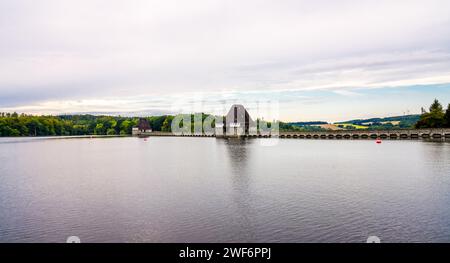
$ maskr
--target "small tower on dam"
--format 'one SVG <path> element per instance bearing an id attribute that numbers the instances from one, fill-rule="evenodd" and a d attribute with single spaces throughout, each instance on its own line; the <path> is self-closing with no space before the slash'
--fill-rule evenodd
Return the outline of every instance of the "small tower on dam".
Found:
<path id="1" fill-rule="evenodd" d="M 152 131 L 152 129 L 147 119 L 144 118 L 140 118 L 138 122 L 138 123 L 137 127 L 133 127 L 132 130 L 132 135 L 141 135 L 147 133 L 151 133 Z"/>
<path id="2" fill-rule="evenodd" d="M 248 135 L 257 135 L 257 124 L 251 117 L 248 112 L 244 107 L 245 106 L 238 104 L 234 104 L 230 109 L 223 121 L 223 123 L 216 123 L 215 130 L 216 137 L 236 137 Z"/>

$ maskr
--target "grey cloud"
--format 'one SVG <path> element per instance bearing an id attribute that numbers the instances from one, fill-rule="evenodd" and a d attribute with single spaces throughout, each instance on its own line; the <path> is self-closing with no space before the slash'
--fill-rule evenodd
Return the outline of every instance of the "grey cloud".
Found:
<path id="1" fill-rule="evenodd" d="M 364 86 L 375 87 L 388 85 L 419 84 L 426 78 L 428 82 L 446 82 L 450 69 L 450 20 L 450 2 L 436 0 L 426 1 L 244 1 L 238 3 L 234 1 L 111 1 L 4 0 L 0 5 L 0 108 L 27 106 L 43 102 L 85 99 L 121 98 L 133 100 L 137 96 L 169 97 L 176 94 L 202 92 L 219 94 L 225 92 L 304 90 L 328 88 L 345 90 Z"/>

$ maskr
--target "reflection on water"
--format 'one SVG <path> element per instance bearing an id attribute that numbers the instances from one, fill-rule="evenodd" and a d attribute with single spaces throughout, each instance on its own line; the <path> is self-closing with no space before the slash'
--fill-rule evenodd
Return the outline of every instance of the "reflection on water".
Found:
<path id="1" fill-rule="evenodd" d="M 245 173 L 246 165 L 248 157 L 248 152 L 251 148 L 247 146 L 250 145 L 255 141 L 251 139 L 241 139 L 231 138 L 229 139 L 224 139 L 229 159 L 230 164 L 232 164 L 232 169 L 234 173 L 239 175 Z"/>
<path id="2" fill-rule="evenodd" d="M 242 242 L 250 242 L 256 239 L 255 229 L 252 226 L 252 219 L 255 215 L 253 209 L 249 200 L 252 200 L 251 191 L 251 173 L 248 172 L 247 167 L 249 155 L 247 152 L 251 150 L 250 144 L 254 143 L 254 140 L 232 138 L 225 140 L 225 142 L 229 159 L 229 165 L 231 168 L 232 173 L 230 177 L 232 186 L 232 200 L 236 208 L 235 213 L 238 215 L 240 224 L 237 226 L 240 229 Z"/>
<path id="3" fill-rule="evenodd" d="M 164 138 L 150 137 L 147 141 L 137 138 L 51 139 L 0 139 L 0 242 L 64 242 L 68 236 L 79 236 L 83 242 L 363 242 L 371 235 L 379 236 L 383 242 L 450 242 L 450 143 L 418 141 L 384 141 L 381 145 L 369 140 L 314 140 L 286 139 L 271 147 L 262 147 L 260 139 L 243 140 L 204 138 Z"/>

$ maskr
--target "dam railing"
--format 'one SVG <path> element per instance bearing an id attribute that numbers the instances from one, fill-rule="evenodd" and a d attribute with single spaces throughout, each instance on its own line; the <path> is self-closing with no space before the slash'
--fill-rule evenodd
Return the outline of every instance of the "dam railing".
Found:
<path id="1" fill-rule="evenodd" d="M 219 137 L 224 138 L 231 138 L 235 137 L 248 138 L 288 138 L 311 139 L 450 139 L 450 128 L 435 128 L 431 129 L 403 129 L 381 130 L 338 130 L 316 131 L 292 131 L 286 132 L 282 131 L 274 133 L 266 132 L 264 133 L 236 135 L 224 135 Z M 189 137 L 216 137 L 215 134 L 197 134 L 193 133 L 175 134 L 168 132 L 160 132 L 157 131 L 153 132 L 135 134 L 138 136 L 166 136 Z"/>

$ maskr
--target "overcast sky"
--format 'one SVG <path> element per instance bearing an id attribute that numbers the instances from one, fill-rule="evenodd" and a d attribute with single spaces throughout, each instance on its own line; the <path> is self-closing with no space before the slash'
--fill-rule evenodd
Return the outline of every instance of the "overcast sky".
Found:
<path id="1" fill-rule="evenodd" d="M 281 120 L 324 120 L 333 121 L 378 116 L 399 115 L 419 112 L 421 106 L 428 106 L 436 96 L 445 104 L 450 103 L 450 0 L 394 1 L 327 1 L 317 0 L 231 1 L 113 0 L 0 0 L 0 111 L 11 111 L 52 114 L 85 112 L 127 114 L 158 114 L 196 110 L 222 112 L 224 103 L 278 100 Z"/>

